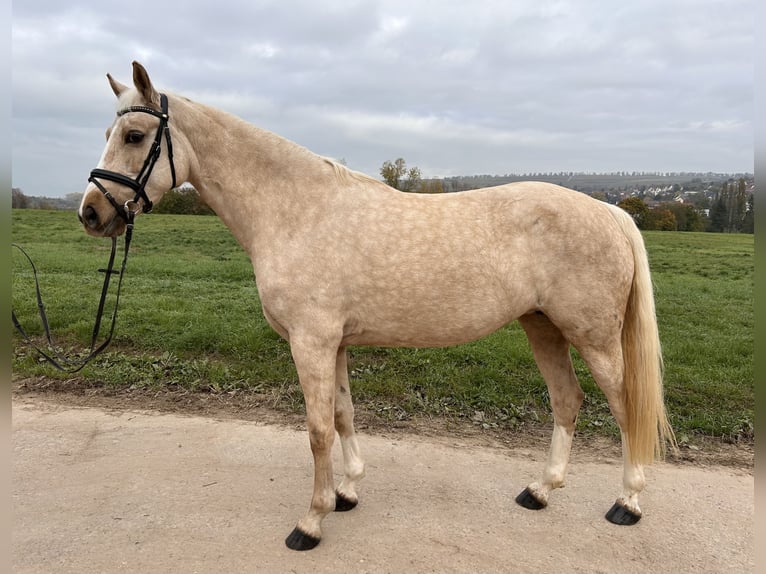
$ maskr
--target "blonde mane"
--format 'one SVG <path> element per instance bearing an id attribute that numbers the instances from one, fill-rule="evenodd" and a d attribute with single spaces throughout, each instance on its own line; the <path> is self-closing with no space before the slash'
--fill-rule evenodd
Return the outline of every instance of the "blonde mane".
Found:
<path id="1" fill-rule="evenodd" d="M 322 160 L 333 168 L 336 177 L 339 182 L 345 184 L 350 184 L 356 182 L 381 184 L 385 185 L 381 181 L 361 172 L 353 170 L 333 159 L 325 156 L 320 156 Z"/>

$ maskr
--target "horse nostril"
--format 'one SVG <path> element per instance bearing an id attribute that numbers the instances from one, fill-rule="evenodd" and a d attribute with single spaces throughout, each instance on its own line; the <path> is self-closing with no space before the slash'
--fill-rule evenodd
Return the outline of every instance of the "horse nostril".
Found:
<path id="1" fill-rule="evenodd" d="M 82 215 L 77 215 L 83 223 L 92 229 L 96 228 L 99 222 L 98 219 L 98 215 L 96 211 L 92 206 L 88 205 L 82 211 Z"/>

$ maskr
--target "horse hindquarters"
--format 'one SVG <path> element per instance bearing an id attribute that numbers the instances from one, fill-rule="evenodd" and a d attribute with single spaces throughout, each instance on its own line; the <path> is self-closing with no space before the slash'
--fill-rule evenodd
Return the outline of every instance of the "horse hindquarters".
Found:
<path id="1" fill-rule="evenodd" d="M 667 441 L 675 448 L 675 438 L 666 413 L 662 377 L 663 365 L 650 271 L 643 238 L 631 217 L 621 209 L 611 206 L 613 215 L 630 243 L 634 261 L 634 275 L 624 318 L 624 323 L 621 335 L 621 351 L 623 363 L 623 387 L 618 408 L 611 406 L 618 400 L 610 400 L 610 406 L 619 423 L 622 437 L 624 466 L 623 481 L 623 492 L 606 516 L 612 522 L 619 524 L 633 524 L 641 518 L 641 511 L 638 505 L 638 495 L 645 485 L 642 464 L 652 464 L 656 457 L 664 457 Z"/>
<path id="2" fill-rule="evenodd" d="M 647 255 L 642 236 L 630 216 L 619 208 L 610 206 L 615 217 L 629 241 L 632 248 L 635 268 L 633 281 L 625 314 L 621 340 L 624 366 L 625 404 L 627 419 L 628 448 L 631 462 L 647 464 L 664 455 L 666 443 L 676 444 L 665 408 L 662 376 L 663 366 L 652 284 Z"/>
<path id="3" fill-rule="evenodd" d="M 567 374 L 563 361 L 569 357 L 567 337 L 577 349 L 587 364 L 594 379 L 606 396 L 610 409 L 621 430 L 624 469 L 622 494 L 607 515 L 608 520 L 618 524 L 633 524 L 641 517 L 638 496 L 645 484 L 642 465 L 651 463 L 672 434 L 665 411 L 662 387 L 662 364 L 651 280 L 643 238 L 628 214 L 618 208 L 609 208 L 628 242 L 634 270 L 622 324 L 596 320 L 596 316 L 608 317 L 611 311 L 589 307 L 587 317 L 591 318 L 591 329 L 582 330 L 590 336 L 572 332 L 562 332 L 533 315 L 522 317 L 521 321 L 528 335 L 541 371 L 549 387 L 555 423 L 548 464 L 539 483 L 533 483 L 516 499 L 523 506 L 534 509 L 545 507 L 550 490 L 562 485 L 577 411 L 580 390 L 572 374 Z M 570 403 L 568 407 L 561 405 L 565 398 Z M 556 368 L 555 352 L 560 357 Z"/>

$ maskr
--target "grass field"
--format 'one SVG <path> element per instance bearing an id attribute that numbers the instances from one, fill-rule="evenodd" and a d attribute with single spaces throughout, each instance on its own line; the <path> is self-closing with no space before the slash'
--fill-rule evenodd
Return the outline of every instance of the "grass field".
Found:
<path id="1" fill-rule="evenodd" d="M 275 408 L 301 410 L 302 400 L 288 346 L 268 326 L 262 316 L 250 261 L 216 217 L 156 215 L 138 219 L 124 286 L 115 338 L 108 352 L 78 374 L 93 385 L 123 388 L 182 388 L 197 392 L 222 393 L 244 390 L 263 394 Z M 753 441 L 754 398 L 753 341 L 753 236 L 700 233 L 649 232 L 645 234 L 656 290 L 657 308 L 665 361 L 666 398 L 672 423 L 682 444 L 700 435 L 731 441 Z M 550 420 L 547 391 L 535 365 L 526 338 L 516 323 L 478 342 L 445 349 L 403 349 L 353 348 L 350 353 L 352 388 L 356 402 L 385 418 L 404 419 L 416 414 L 467 418 L 488 426 L 519 428 L 528 423 Z M 111 242 L 85 236 L 73 212 L 13 210 L 12 237 L 36 262 L 52 331 L 64 347 L 83 348 L 89 341 L 102 279 L 96 268 L 105 266 Z M 579 432 L 618 436 L 604 397 L 575 353 L 576 372 L 587 395 L 578 424 Z M 27 330 L 40 336 L 32 275 L 22 255 L 14 250 L 12 261 L 14 310 Z M 47 367 L 18 337 L 14 339 L 14 376 L 72 377 Z"/>

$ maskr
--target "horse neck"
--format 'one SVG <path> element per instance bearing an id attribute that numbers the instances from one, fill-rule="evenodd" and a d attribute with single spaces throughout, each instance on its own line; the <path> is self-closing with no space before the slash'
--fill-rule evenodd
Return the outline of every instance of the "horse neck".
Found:
<path id="1" fill-rule="evenodd" d="M 258 245 L 272 243 L 275 234 L 290 234 L 293 227 L 306 223 L 300 219 L 312 214 L 337 188 L 328 180 L 336 174 L 332 164 L 325 159 L 286 139 L 252 125 L 237 117 L 217 109 L 184 100 L 179 102 L 180 114 L 173 114 L 173 119 L 189 142 L 194 155 L 191 162 L 189 181 L 200 194 L 201 198 L 215 211 L 251 256 Z"/>

